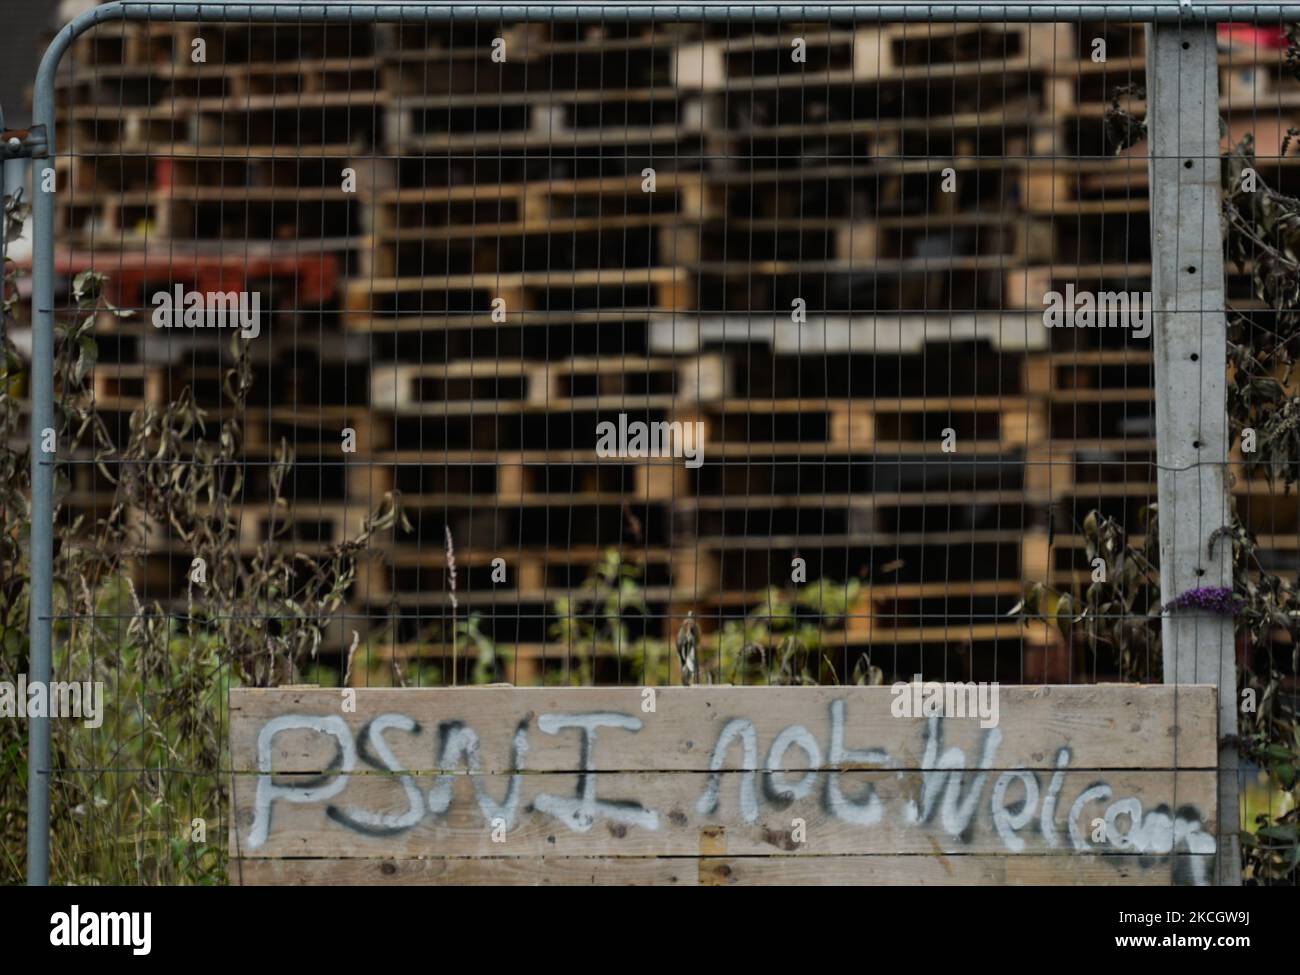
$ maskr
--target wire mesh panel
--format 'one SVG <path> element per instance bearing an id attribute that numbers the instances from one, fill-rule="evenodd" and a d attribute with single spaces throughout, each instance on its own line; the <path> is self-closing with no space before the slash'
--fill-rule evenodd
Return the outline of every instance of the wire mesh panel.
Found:
<path id="1" fill-rule="evenodd" d="M 70 879 L 101 875 L 124 837 L 135 845 L 131 879 L 204 879 L 223 870 L 225 695 L 230 686 L 423 687 L 455 685 L 886 684 L 920 679 L 1021 685 L 1163 680 L 1161 617 L 1178 594 L 1159 590 L 1152 220 L 1146 104 L 1149 29 L 1118 7 L 1104 19 L 1022 23 L 753 16 L 694 20 L 676 13 L 506 19 L 487 6 L 457 20 L 241 20 L 238 15 L 108 21 L 77 39 L 58 78 L 57 153 L 48 166 L 56 197 L 59 348 L 56 670 L 108 683 L 105 722 L 54 777 L 56 821 L 92 823 L 88 845 L 55 864 Z M 1270 701 L 1252 735 L 1294 714 L 1295 664 L 1288 645 L 1299 538 L 1291 440 L 1287 209 L 1272 190 L 1292 181 L 1295 69 L 1284 23 L 1215 27 L 1230 237 L 1231 413 L 1235 511 L 1202 514 L 1232 528 L 1239 591 L 1265 575 L 1281 619 L 1262 610 L 1237 637 L 1244 684 Z M 1245 808 L 1280 817 L 1277 768 Z M 1271 848 L 1258 853 L 1257 879 L 1292 877 Z M 174 843 L 176 820 L 212 832 L 206 842 Z M 1197 392 L 1165 390 L 1194 411 Z"/>
<path id="2" fill-rule="evenodd" d="M 192 506 L 195 525 L 215 518 L 244 558 L 268 541 L 305 554 L 356 538 L 373 510 L 401 513 L 369 538 L 325 642 L 287 655 L 257 650 L 265 678 L 286 679 L 351 647 L 357 680 L 480 681 L 670 681 L 674 638 L 689 613 L 698 621 L 700 668 L 718 680 L 770 679 L 776 645 L 792 635 L 812 657 L 793 666 L 817 680 L 928 670 L 1040 681 L 1116 673 L 1048 632 L 1030 636 L 1008 613 L 1028 581 L 1069 582 L 1083 548 L 1082 517 L 1103 492 L 1117 514 L 1151 502 L 1149 336 L 1044 328 L 1044 294 L 1131 283 L 1149 272 L 1149 226 L 1134 187 L 1146 164 L 1131 152 L 1115 160 L 1102 112 L 1108 92 L 1142 77 L 1141 25 L 686 23 L 505 23 L 484 19 L 455 25 L 112 23 L 89 33 L 69 63 L 62 267 L 106 273 L 108 299 L 133 315 L 103 318 L 92 387 L 99 408 L 119 415 L 118 443 L 130 438 L 130 411 L 185 399 L 208 416 L 176 439 L 183 452 L 238 424 L 229 455 L 194 470 L 230 507 Z M 146 597 L 189 593 L 190 531 L 159 498 L 140 583 Z M 234 315 L 206 297 L 233 293 L 258 305 Z M 1103 61 L 1086 60 L 1092 33 L 1111 47 Z M 750 612 L 768 633 L 751 639 L 742 622 Z"/>

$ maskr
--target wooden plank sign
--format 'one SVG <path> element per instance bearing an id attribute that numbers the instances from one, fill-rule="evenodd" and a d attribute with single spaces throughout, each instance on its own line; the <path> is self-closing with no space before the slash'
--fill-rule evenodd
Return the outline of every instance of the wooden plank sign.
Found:
<path id="1" fill-rule="evenodd" d="M 1216 699 L 1212 686 L 1001 686 L 985 699 L 986 685 L 912 683 L 885 687 L 704 687 L 688 688 L 242 689 L 231 692 L 232 881 L 247 883 L 882 883 L 915 884 L 1081 883 L 1205 884 L 1214 878 Z"/>

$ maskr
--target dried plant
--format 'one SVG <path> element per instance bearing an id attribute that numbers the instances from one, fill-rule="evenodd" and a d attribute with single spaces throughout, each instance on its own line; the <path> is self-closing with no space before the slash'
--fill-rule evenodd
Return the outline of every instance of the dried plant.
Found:
<path id="1" fill-rule="evenodd" d="M 71 282 L 77 315 L 55 329 L 55 381 L 57 442 L 54 661 L 56 676 L 105 682 L 105 723 L 96 733 L 70 721 L 53 722 L 52 878 L 59 883 L 216 883 L 225 877 L 223 754 L 227 747 L 226 694 L 233 684 L 264 686 L 299 679 L 308 666 L 317 681 L 330 682 L 331 670 L 319 662 L 322 646 L 376 534 L 407 527 L 396 492 L 389 494 L 343 539 L 309 552 L 286 532 L 294 514 L 283 490 L 295 457 L 283 441 L 272 452 L 269 481 L 271 519 L 264 539 L 250 553 L 240 541 L 244 496 L 242 419 L 253 376 L 246 346 L 236 340 L 224 379 L 223 419 L 210 418 L 187 387 L 171 403 L 142 405 L 131 414 L 124 443 L 115 444 L 88 385 L 97 363 L 96 318 L 120 313 L 105 300 L 105 276 L 86 270 Z M 28 667 L 28 593 L 29 453 L 25 437 L 28 368 L 6 336 L 0 392 L 0 680 L 13 680 Z M 5 720 L 0 731 L 0 882 L 17 883 L 25 872 L 26 723 Z M 165 534 L 188 576 L 177 601 L 143 598 L 132 577 Z M 114 488 L 108 510 L 75 515 L 67 505 L 73 475 L 93 469 Z M 5 261 L 5 319 L 18 312 L 13 265 Z M 7 241 L 21 230 L 23 209 L 18 199 L 6 199 Z"/>
<path id="2" fill-rule="evenodd" d="M 1066 636 L 1081 636 L 1092 651 L 1111 653 L 1125 679 L 1160 680 L 1161 616 L 1167 612 L 1230 612 L 1235 622 L 1240 698 L 1238 745 L 1244 759 L 1263 771 L 1271 786 L 1266 809 L 1255 811 L 1242 841 L 1247 881 L 1264 884 L 1293 883 L 1300 878 L 1300 740 L 1295 683 L 1300 676 L 1300 574 L 1276 572 L 1262 559 L 1258 540 L 1238 516 L 1234 502 L 1231 519 L 1212 533 L 1209 545 L 1231 544 L 1233 577 L 1232 594 L 1160 593 L 1156 506 L 1149 506 L 1144 545 L 1134 545 L 1118 522 L 1093 510 L 1082 525 L 1089 559 L 1102 558 L 1105 577 L 1090 584 L 1078 606 L 1069 592 L 1056 592 L 1036 582 L 1011 614 L 1056 623 Z M 1250 271 L 1257 308 L 1229 309 L 1227 336 L 1227 413 L 1233 442 L 1241 445 L 1245 477 L 1260 477 L 1286 495 L 1300 478 L 1300 398 L 1292 380 L 1300 331 L 1300 201 L 1269 186 L 1260 172 L 1251 136 L 1230 147 L 1222 159 L 1222 198 L 1225 254 L 1240 272 Z M 1125 114 L 1116 98 L 1106 123 L 1118 143 L 1145 138 L 1145 127 Z M 1300 34 L 1294 26 L 1288 34 L 1287 64 L 1300 66 Z M 1279 154 L 1289 153 L 1296 132 L 1289 129 Z"/>

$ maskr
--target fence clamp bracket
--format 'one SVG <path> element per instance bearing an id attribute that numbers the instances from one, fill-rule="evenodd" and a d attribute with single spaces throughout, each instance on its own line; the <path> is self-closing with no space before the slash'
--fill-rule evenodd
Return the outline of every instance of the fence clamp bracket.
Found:
<path id="1" fill-rule="evenodd" d="M 48 154 L 48 144 L 45 125 L 34 125 L 27 129 L 4 129 L 0 134 L 0 147 L 3 151 L 3 158 L 46 158 Z"/>

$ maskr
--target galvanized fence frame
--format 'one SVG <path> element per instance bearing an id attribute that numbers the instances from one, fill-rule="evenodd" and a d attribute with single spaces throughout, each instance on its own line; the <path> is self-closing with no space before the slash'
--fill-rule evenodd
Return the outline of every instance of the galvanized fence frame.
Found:
<path id="1" fill-rule="evenodd" d="M 1229 450 L 1225 402 L 1226 336 L 1218 200 L 1219 189 L 1215 25 L 1221 22 L 1300 19 L 1300 4 L 1195 3 L 1190 0 L 1158 0 L 1146 3 L 919 3 L 876 5 L 784 3 L 748 4 L 556 3 L 552 4 L 180 3 L 121 1 L 93 8 L 63 28 L 48 47 L 35 80 L 32 137 L 35 159 L 50 158 L 55 146 L 55 77 L 63 56 L 78 36 L 98 25 L 116 21 L 279 23 L 426 23 L 470 21 L 486 12 L 499 19 L 597 21 L 615 17 L 636 20 L 686 21 L 967 22 L 1044 23 L 1113 17 L 1148 24 L 1151 166 L 1156 389 L 1200 391 L 1201 411 L 1186 410 L 1175 395 L 1157 396 L 1157 449 L 1159 469 L 1161 576 L 1162 592 L 1180 592 L 1195 585 L 1232 585 L 1229 547 L 1209 543 L 1228 512 L 1225 479 Z M 32 467 L 30 681 L 49 682 L 52 668 L 54 460 L 47 451 L 47 431 L 54 430 L 54 202 L 52 193 L 37 191 L 33 203 Z M 1220 883 L 1238 883 L 1236 750 L 1237 702 L 1232 620 L 1205 614 L 1164 615 L 1165 683 L 1212 683 L 1219 687 L 1220 783 Z M 50 717 L 30 718 L 27 882 L 41 886 L 49 881 Z M 1223 413 L 1225 421 L 1203 429 L 1200 416 Z"/>

